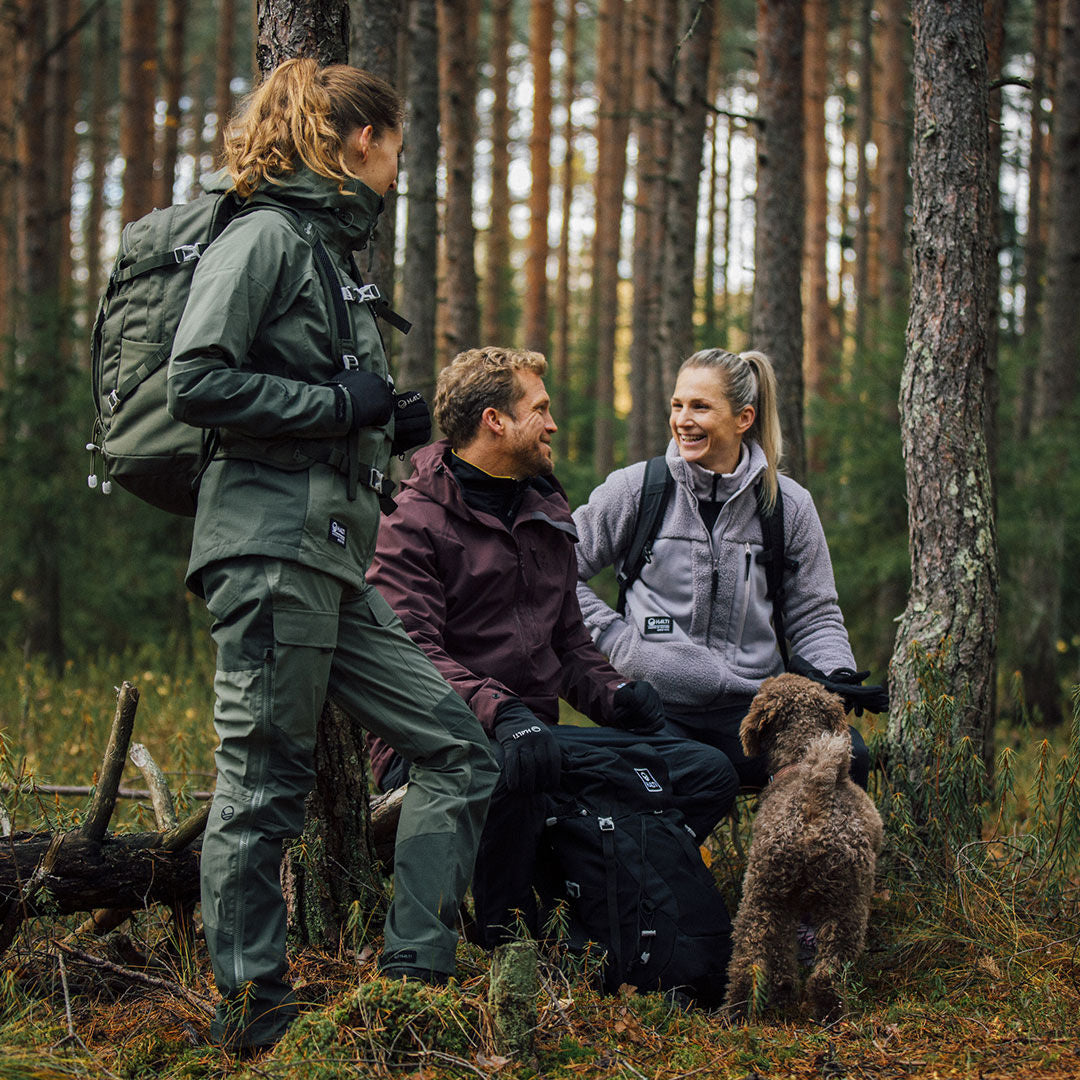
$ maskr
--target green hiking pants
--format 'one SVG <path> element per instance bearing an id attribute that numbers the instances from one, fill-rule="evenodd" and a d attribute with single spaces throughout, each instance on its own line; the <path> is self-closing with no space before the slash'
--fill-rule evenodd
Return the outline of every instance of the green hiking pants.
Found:
<path id="1" fill-rule="evenodd" d="M 254 556 L 223 560 L 202 569 L 202 579 L 217 647 L 215 726 L 220 741 L 216 751 L 217 785 L 203 842 L 201 870 L 202 915 L 217 986 L 223 997 L 212 1034 L 235 1046 L 269 1044 L 281 1035 L 297 1012 L 285 975 L 286 914 L 279 877 L 283 841 L 301 834 L 306 796 L 314 784 L 313 755 L 318 717 L 328 696 L 413 763 L 396 840 L 394 897 L 386 919 L 384 956 L 441 974 L 455 971 L 456 913 L 468 885 L 497 767 L 479 722 L 406 633 L 397 617 L 373 587 L 357 589 L 334 577 L 293 562 Z"/>

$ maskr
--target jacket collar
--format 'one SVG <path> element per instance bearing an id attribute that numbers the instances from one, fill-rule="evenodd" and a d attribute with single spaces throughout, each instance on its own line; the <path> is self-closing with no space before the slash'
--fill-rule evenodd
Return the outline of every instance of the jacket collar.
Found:
<path id="1" fill-rule="evenodd" d="M 384 204 L 383 198 L 359 180 L 349 180 L 340 192 L 336 182 L 313 172 L 305 167 L 299 167 L 262 185 L 250 198 L 252 206 L 267 201 L 277 202 L 290 207 L 313 222 L 324 242 L 340 254 L 364 249 L 371 238 Z"/>
<path id="2" fill-rule="evenodd" d="M 413 489 L 441 505 L 450 513 L 461 518 L 486 524 L 499 520 L 492 515 L 478 513 L 466 503 L 459 484 L 449 465 L 450 445 L 448 440 L 444 439 L 427 446 L 416 452 L 412 459 L 414 470 L 411 476 L 402 482 L 402 487 Z M 567 497 L 561 485 L 554 476 L 547 476 L 528 486 L 517 514 L 515 525 L 526 519 L 542 520 L 577 537 Z"/>
<path id="3" fill-rule="evenodd" d="M 756 441 L 743 441 L 744 452 L 749 449 L 749 461 L 742 456 L 736 470 L 723 478 L 731 482 L 725 488 L 725 500 L 735 497 L 753 485 L 766 470 L 767 462 L 764 451 Z M 696 482 L 703 476 L 710 475 L 708 471 L 688 463 L 679 454 L 676 441 L 672 439 L 669 443 L 665 457 L 672 475 L 677 483 L 681 484 L 696 501 L 698 497 L 698 490 L 705 490 L 705 484 Z"/>

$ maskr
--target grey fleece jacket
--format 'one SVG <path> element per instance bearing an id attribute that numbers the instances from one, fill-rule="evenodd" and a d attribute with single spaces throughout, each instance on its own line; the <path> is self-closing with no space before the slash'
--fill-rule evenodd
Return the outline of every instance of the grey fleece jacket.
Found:
<path id="1" fill-rule="evenodd" d="M 644 475 L 644 461 L 612 473 L 573 515 L 578 532 L 579 604 L 593 640 L 625 678 L 649 680 L 667 703 L 703 707 L 721 703 L 730 694 L 755 694 L 762 680 L 783 670 L 772 626 L 764 566 L 755 559 L 764 546 L 753 486 L 767 465 L 759 444 L 745 442 L 739 464 L 731 475 L 719 476 L 683 460 L 672 440 L 665 455 L 676 486 L 653 547 L 653 557 L 626 595 L 626 615 L 621 617 L 585 583 L 606 566 L 620 568 L 632 536 Z M 826 672 L 855 665 L 838 602 L 826 539 L 809 491 L 781 475 L 786 557 L 797 561 L 797 569 L 785 575 L 784 627 L 793 651 Z M 726 499 L 710 536 L 698 509 L 699 496 Z"/>

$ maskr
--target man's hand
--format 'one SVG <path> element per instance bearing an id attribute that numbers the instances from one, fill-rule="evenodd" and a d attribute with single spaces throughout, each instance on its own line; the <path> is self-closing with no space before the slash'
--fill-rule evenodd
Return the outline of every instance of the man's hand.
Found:
<path id="1" fill-rule="evenodd" d="M 521 701 L 511 701 L 503 704 L 497 713 L 494 734 L 502 750 L 502 764 L 504 783 L 509 790 L 531 793 L 553 790 L 558 786 L 561 769 L 561 752 L 549 726 L 541 721 Z"/>
<path id="2" fill-rule="evenodd" d="M 346 396 L 351 402 L 351 430 L 355 431 L 361 427 L 380 426 L 388 422 L 394 409 L 394 399 L 388 382 L 374 372 L 362 370 L 347 369 L 340 372 L 337 377 L 327 383 L 339 393 L 339 406 Z"/>
<path id="3" fill-rule="evenodd" d="M 395 391 L 393 413 L 395 425 L 391 449 L 393 454 L 402 454 L 427 442 L 431 436 L 431 418 L 427 403 L 419 391 Z"/>
<path id="4" fill-rule="evenodd" d="M 658 693 L 650 683 L 639 680 L 620 684 L 616 689 L 613 699 L 613 714 L 614 726 L 643 734 L 653 734 L 659 732 L 664 726 L 666 719 L 663 705 Z"/>

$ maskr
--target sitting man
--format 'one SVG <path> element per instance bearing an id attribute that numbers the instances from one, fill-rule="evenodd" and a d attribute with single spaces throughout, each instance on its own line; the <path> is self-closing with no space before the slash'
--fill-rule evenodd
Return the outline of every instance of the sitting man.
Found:
<path id="1" fill-rule="evenodd" d="M 403 485 L 396 511 L 383 522 L 368 579 L 383 593 L 411 636 L 470 707 L 494 741 L 503 767 L 482 835 L 472 886 L 480 940 L 490 947 L 512 934 L 519 917 L 533 935 L 538 931 L 533 889 L 544 816 L 543 792 L 557 789 L 561 766 L 559 739 L 602 741 L 618 747 L 647 739 L 664 755 L 677 805 L 696 836 L 703 839 L 733 804 L 739 781 L 726 755 L 702 744 L 658 733 L 665 723 L 661 701 L 650 683 L 625 681 L 594 645 L 582 619 L 576 595 L 576 533 L 565 493 L 553 474 L 551 439 L 556 430 L 543 380 L 547 361 L 535 352 L 488 348 L 462 352 L 439 376 L 433 414 L 447 438 L 414 454 L 414 473 Z M 373 738 L 370 751 L 376 780 L 385 792 L 406 783 L 410 764 L 384 743 Z M 556 738 L 560 696 L 602 728 L 562 728 Z"/>

